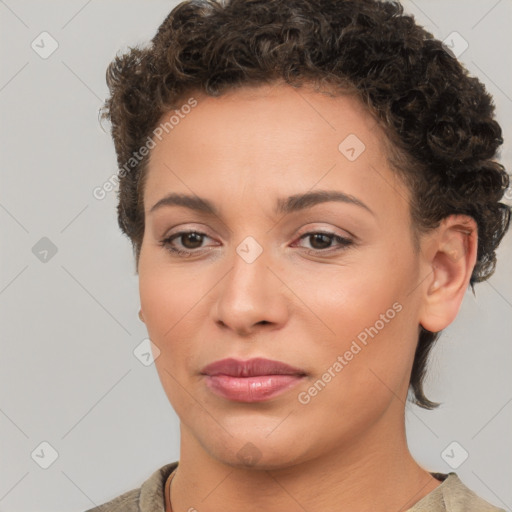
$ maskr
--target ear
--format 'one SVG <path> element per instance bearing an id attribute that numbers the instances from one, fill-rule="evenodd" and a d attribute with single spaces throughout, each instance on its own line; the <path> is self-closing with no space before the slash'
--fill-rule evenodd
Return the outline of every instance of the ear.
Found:
<path id="1" fill-rule="evenodd" d="M 139 318 L 144 324 L 145 322 L 142 311 L 140 308 L 138 315 L 139 315 Z"/>
<path id="2" fill-rule="evenodd" d="M 423 298 L 419 321 L 424 328 L 432 332 L 439 332 L 448 326 L 455 318 L 459 310 L 476 262 L 478 242 L 477 225 L 474 219 L 465 215 L 451 215 L 443 220 L 438 228 L 434 229 L 421 243 L 422 258 L 424 267 L 421 275 L 428 275 L 422 286 Z"/>

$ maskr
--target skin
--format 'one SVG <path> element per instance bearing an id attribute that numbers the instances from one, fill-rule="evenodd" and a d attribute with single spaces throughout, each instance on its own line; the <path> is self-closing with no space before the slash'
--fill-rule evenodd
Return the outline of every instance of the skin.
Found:
<path id="1" fill-rule="evenodd" d="M 352 511 L 405 510 L 441 484 L 411 458 L 405 439 L 404 410 L 419 325 L 438 332 L 454 320 L 468 284 L 476 256 L 476 227 L 471 218 L 453 215 L 420 239 L 419 250 L 415 247 L 409 209 L 410 193 L 387 162 L 383 140 L 385 135 L 359 101 L 347 95 L 332 97 L 304 87 L 299 90 L 279 83 L 230 91 L 216 98 L 193 94 L 199 104 L 151 149 L 144 200 L 146 226 L 138 266 L 142 320 L 160 353 L 155 362 L 162 385 L 181 422 L 180 464 L 170 487 L 173 512 L 195 508 L 200 512 L 234 511 L 319 511 L 343 509 Z M 216 396 L 207 387 L 200 371 L 205 365 L 225 357 L 275 359 L 303 369 L 308 374 L 299 385 L 264 403 L 239 403 Z M 353 341 L 398 302 L 402 309 L 336 374 L 307 404 L 299 403 L 298 393 L 307 392 L 350 347 Z M 336 190 L 357 198 L 372 211 L 351 203 L 327 202 L 284 215 L 273 213 L 276 199 L 314 190 Z M 198 195 L 213 202 L 219 215 L 197 212 L 181 206 L 166 206 L 151 212 L 151 207 L 170 192 Z M 171 254 L 160 241 L 188 228 L 207 234 L 202 240 L 175 238 L 172 246 L 197 252 L 187 258 Z M 352 162 L 337 147 L 351 133 L 365 144 L 365 150 Z M 249 264 L 235 250 L 250 235 L 264 251 Z M 342 248 L 334 238 L 320 241 L 302 234 L 325 231 L 350 239 L 352 244 Z M 239 457 L 245 449 L 255 455 L 250 463 Z"/>

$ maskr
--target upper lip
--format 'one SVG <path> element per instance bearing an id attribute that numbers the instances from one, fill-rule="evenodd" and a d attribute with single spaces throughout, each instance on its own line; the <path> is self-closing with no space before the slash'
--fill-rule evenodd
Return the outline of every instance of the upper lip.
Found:
<path id="1" fill-rule="evenodd" d="M 268 375 L 305 375 L 306 373 L 300 369 L 279 361 L 262 358 L 255 358 L 244 361 L 231 358 L 226 358 L 212 363 L 204 367 L 201 371 L 201 373 L 209 376 L 224 375 L 235 377 L 248 377 Z"/>

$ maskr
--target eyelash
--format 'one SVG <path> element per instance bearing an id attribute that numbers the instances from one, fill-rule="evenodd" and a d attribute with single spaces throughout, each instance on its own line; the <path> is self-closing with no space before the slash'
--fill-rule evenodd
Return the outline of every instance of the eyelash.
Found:
<path id="1" fill-rule="evenodd" d="M 300 236 L 298 240 L 310 237 L 314 235 L 323 235 L 330 237 L 331 241 L 336 241 L 340 246 L 336 249 L 316 249 L 308 250 L 307 253 L 311 255 L 318 255 L 321 253 L 328 254 L 345 250 L 354 243 L 351 239 L 343 237 L 327 231 L 311 231 Z M 209 238 L 207 234 L 194 230 L 177 232 L 163 240 L 158 244 L 161 246 L 172 254 L 181 257 L 189 257 L 194 254 L 199 254 L 205 251 L 201 251 L 201 248 L 193 250 L 184 250 L 173 247 L 171 244 L 174 240 L 188 234 L 195 234 L 201 236 L 205 236 Z"/>

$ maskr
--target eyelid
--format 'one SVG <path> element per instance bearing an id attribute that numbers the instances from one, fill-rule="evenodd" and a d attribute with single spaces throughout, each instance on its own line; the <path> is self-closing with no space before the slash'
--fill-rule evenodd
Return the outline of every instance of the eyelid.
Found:
<path id="1" fill-rule="evenodd" d="M 318 223 L 318 222 L 309 224 L 300 230 L 298 236 L 299 237 L 309 233 L 324 233 L 330 235 L 338 236 L 342 238 L 351 238 L 354 242 L 358 240 L 358 237 L 351 232 L 346 229 L 341 230 L 340 228 L 318 226 L 322 223 Z"/>
<path id="2" fill-rule="evenodd" d="M 199 225 L 189 224 L 181 225 L 176 226 L 165 232 L 167 233 L 160 238 L 166 239 L 178 234 L 180 234 L 192 232 L 196 232 L 207 236 L 213 238 L 209 233 L 208 235 L 209 229 L 204 226 L 200 224 Z"/>

